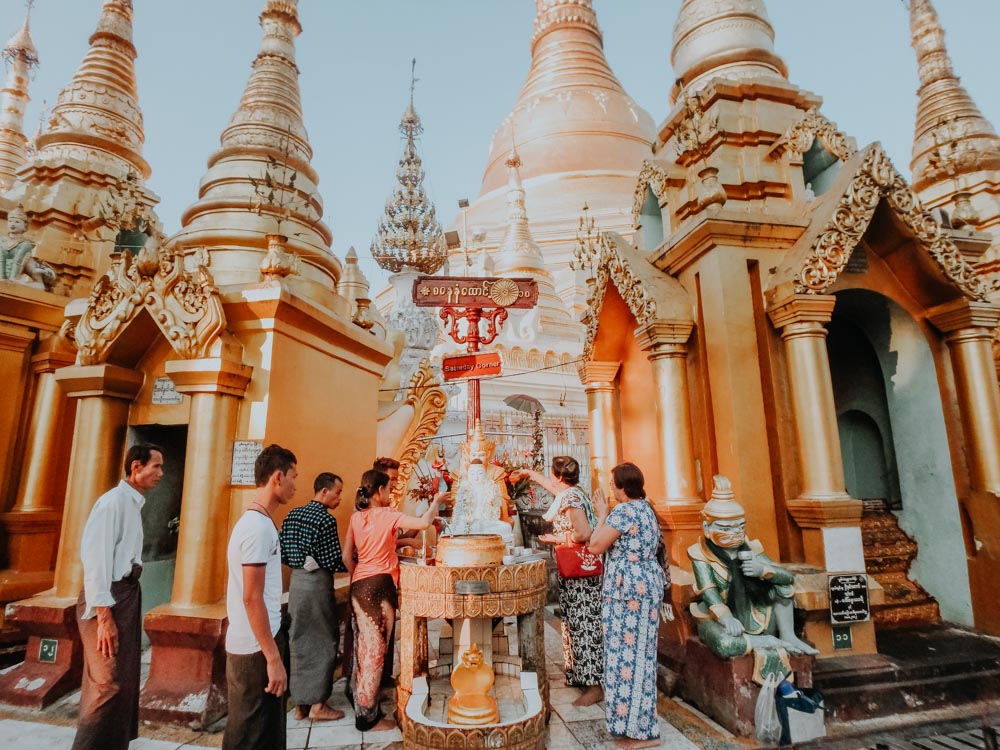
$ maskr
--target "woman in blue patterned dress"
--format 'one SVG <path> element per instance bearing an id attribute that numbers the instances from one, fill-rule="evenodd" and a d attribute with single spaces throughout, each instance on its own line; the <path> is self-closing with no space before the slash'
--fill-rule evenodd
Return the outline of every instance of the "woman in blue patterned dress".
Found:
<path id="1" fill-rule="evenodd" d="M 593 498 L 598 513 L 598 524 L 589 543 L 590 550 L 598 555 L 606 551 L 602 616 L 605 641 L 604 679 L 607 728 L 621 748 L 659 747 L 659 729 L 656 680 L 659 615 L 666 580 L 657 556 L 660 539 L 659 521 L 645 495 L 643 475 L 638 467 L 630 463 L 622 463 L 612 470 L 612 489 L 618 505 L 609 513 L 607 500 L 602 490 L 595 491 Z"/>

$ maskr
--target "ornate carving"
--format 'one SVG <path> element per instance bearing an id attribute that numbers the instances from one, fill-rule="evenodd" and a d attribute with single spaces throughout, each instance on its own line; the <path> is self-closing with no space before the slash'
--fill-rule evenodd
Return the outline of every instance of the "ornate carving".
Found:
<path id="1" fill-rule="evenodd" d="M 96 282 L 90 294 L 85 311 L 74 328 L 65 327 L 60 333 L 73 340 L 78 350 L 78 364 L 89 365 L 105 361 L 112 344 L 142 311 L 146 310 L 176 352 L 186 359 L 209 357 L 209 349 L 225 328 L 225 316 L 218 291 L 206 266 L 199 263 L 193 273 L 185 270 L 183 253 L 171 248 L 161 248 L 161 236 L 154 234 L 133 261 L 130 252 L 115 253 L 108 272 Z"/>
<path id="2" fill-rule="evenodd" d="M 715 144 L 726 135 L 719 127 L 719 117 L 717 112 L 712 115 L 707 115 L 700 92 L 685 94 L 681 106 L 683 115 L 673 127 L 674 146 L 678 159 L 678 163 L 687 166 L 694 163 L 700 158 L 707 167 L 707 159 L 715 149 Z"/>
<path id="3" fill-rule="evenodd" d="M 599 236 L 600 258 L 596 280 L 591 297 L 588 301 L 588 311 L 584 320 L 587 328 L 581 361 L 589 361 L 593 355 L 593 349 L 607 285 L 612 282 L 636 319 L 639 326 L 651 323 L 657 318 L 656 303 L 631 269 L 627 261 L 621 256 L 615 244 L 605 232 Z"/>
<path id="4" fill-rule="evenodd" d="M 427 448 L 427 440 L 436 434 L 444 418 L 447 405 L 447 396 L 440 386 L 439 376 L 434 371 L 429 358 L 425 358 L 418 366 L 409 382 L 404 402 L 414 408 L 414 418 L 401 443 L 402 449 L 397 457 L 400 462 L 399 474 L 395 492 L 391 500 L 393 507 L 398 507 L 408 491 L 408 486 L 416 464 Z"/>
<path id="5" fill-rule="evenodd" d="M 931 214 L 925 210 L 914 192 L 894 167 L 880 145 L 876 143 L 867 148 L 854 177 L 832 216 L 813 243 L 810 253 L 793 278 L 796 293 L 822 294 L 834 283 L 846 266 L 851 254 L 868 227 L 880 202 L 885 199 L 890 207 L 914 235 L 922 249 L 936 262 L 942 273 L 969 297 L 976 300 L 987 301 L 991 292 L 1000 287 L 997 282 L 988 283 L 963 257 L 957 247 L 943 232 L 941 227 Z"/>
<path id="6" fill-rule="evenodd" d="M 646 192 L 649 188 L 661 204 L 665 201 L 668 187 L 669 175 L 662 167 L 644 159 L 633 196 L 632 213 L 633 227 L 639 227 L 642 208 L 646 198 Z"/>
<path id="7" fill-rule="evenodd" d="M 807 152 L 817 137 L 830 154 L 844 162 L 858 152 L 850 140 L 834 123 L 821 114 L 817 108 L 812 108 L 799 120 L 795 123 L 772 145 L 770 152 L 771 157 L 779 157 L 787 151 L 801 156 Z"/>

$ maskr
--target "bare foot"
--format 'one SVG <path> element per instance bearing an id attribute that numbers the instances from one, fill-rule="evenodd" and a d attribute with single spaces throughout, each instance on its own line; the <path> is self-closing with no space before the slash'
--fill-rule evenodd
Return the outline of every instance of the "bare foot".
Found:
<path id="1" fill-rule="evenodd" d="M 323 703 L 319 703 L 312 706 L 309 712 L 309 719 L 317 721 L 337 721 L 344 717 L 344 712 L 333 708 Z"/>
<path id="2" fill-rule="evenodd" d="M 583 707 L 595 705 L 601 701 L 604 697 L 603 689 L 601 685 L 591 685 L 571 704 L 576 707 Z"/>
<path id="3" fill-rule="evenodd" d="M 294 718 L 297 722 L 303 720 L 307 718 L 308 712 L 310 707 L 307 705 L 300 705 L 296 707 L 294 714 Z"/>
<path id="4" fill-rule="evenodd" d="M 372 732 L 389 731 L 396 728 L 396 724 L 392 719 L 384 718 L 367 731 Z"/>

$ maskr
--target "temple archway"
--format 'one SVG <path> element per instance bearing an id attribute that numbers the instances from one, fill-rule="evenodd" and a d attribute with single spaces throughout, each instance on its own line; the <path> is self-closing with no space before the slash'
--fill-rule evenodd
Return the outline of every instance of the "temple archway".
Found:
<path id="1" fill-rule="evenodd" d="M 888 505 L 903 532 L 918 544 L 916 557 L 906 574 L 930 593 L 939 605 L 944 620 L 972 625 L 972 605 L 962 528 L 935 362 L 923 330 L 903 308 L 886 296 L 864 289 L 846 289 L 836 293 L 837 302 L 829 330 L 828 347 L 845 467 L 850 495 L 866 500 L 870 489 L 879 490 L 881 466 L 885 467 L 884 485 Z M 859 456 L 877 449 L 877 455 Z"/>

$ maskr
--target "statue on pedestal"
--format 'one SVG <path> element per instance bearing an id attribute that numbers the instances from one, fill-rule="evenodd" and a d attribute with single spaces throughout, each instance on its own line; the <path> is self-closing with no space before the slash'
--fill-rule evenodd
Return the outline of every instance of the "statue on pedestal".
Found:
<path id="1" fill-rule="evenodd" d="M 735 499 L 728 478 L 716 475 L 712 497 L 702 511 L 704 538 L 686 550 L 693 568 L 699 601 L 692 603 L 691 612 L 698 624 L 697 630 L 700 640 L 720 658 L 730 658 L 755 653 L 755 681 L 763 682 L 763 677 L 778 675 L 784 677 L 791 672 L 788 654 L 818 654 L 817 650 L 795 636 L 793 616 L 793 574 L 777 565 L 765 555 L 760 541 L 745 539 L 745 510 Z"/>
<path id="2" fill-rule="evenodd" d="M 8 213 L 8 235 L 0 239 L 0 278 L 40 289 L 51 289 L 56 280 L 56 273 L 50 266 L 34 257 L 33 253 L 36 243 L 23 235 L 28 227 L 28 217 L 22 206 L 17 206 Z"/>
<path id="3" fill-rule="evenodd" d="M 477 421 L 473 434 L 463 446 L 463 462 L 452 488 L 452 495 L 454 503 L 449 530 L 450 534 L 499 534 L 507 543 L 513 540 L 512 524 L 508 510 L 509 497 L 506 488 L 503 468 L 488 464 L 495 447 L 493 443 L 487 441 L 482 431 L 481 423 Z"/>

